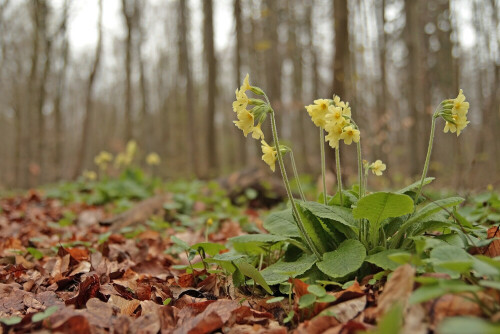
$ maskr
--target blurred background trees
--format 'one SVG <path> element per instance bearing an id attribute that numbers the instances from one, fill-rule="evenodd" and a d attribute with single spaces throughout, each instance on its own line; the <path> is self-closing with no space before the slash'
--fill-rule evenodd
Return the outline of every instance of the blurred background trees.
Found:
<path id="1" fill-rule="evenodd" d="M 471 103 L 470 126 L 458 139 L 449 134 L 438 133 L 430 174 L 442 177 L 441 185 L 475 189 L 500 182 L 500 37 L 499 27 L 500 0 L 253 0 L 90 0 L 83 2 L 64 0 L 0 0 L 0 187 L 28 187 L 78 176 L 85 169 L 93 169 L 93 157 L 101 150 L 120 151 L 130 139 L 136 140 L 143 153 L 158 152 L 164 161 L 160 173 L 165 177 L 213 177 L 260 163 L 260 149 L 255 141 L 245 141 L 232 123 L 234 116 L 231 107 L 235 89 L 248 71 L 252 83 L 261 87 L 267 92 L 277 112 L 281 135 L 294 149 L 301 171 L 318 175 L 319 162 L 317 130 L 308 119 L 304 106 L 317 98 L 330 98 L 334 92 L 350 102 L 362 131 L 364 156 L 370 160 L 381 159 L 388 164 L 387 182 L 401 182 L 420 173 L 426 150 L 431 113 L 442 98 L 454 98 L 461 87 Z M 355 178 L 355 148 L 348 147 L 343 152 L 346 172 Z M 92 36 L 91 43 L 81 44 L 75 30 Z"/>

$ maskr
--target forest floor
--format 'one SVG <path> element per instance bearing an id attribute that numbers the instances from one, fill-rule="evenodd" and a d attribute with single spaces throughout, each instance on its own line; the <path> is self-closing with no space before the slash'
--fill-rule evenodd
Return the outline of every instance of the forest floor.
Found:
<path id="1" fill-rule="evenodd" d="M 317 303 L 307 309 L 299 307 L 300 297 L 308 293 L 308 285 L 299 279 L 293 279 L 293 297 L 276 298 L 252 286 L 235 288 L 231 277 L 214 268 L 190 269 L 187 253 L 178 247 L 179 243 L 172 240 L 172 235 L 190 245 L 206 241 L 222 245 L 219 253 L 226 252 L 226 239 L 254 231 L 263 231 L 262 218 L 269 210 L 250 206 L 231 207 L 229 216 L 212 207 L 214 202 L 195 198 L 188 203 L 190 209 L 182 211 L 179 203 L 186 205 L 187 199 L 171 194 L 160 215 L 152 215 L 140 223 L 118 229 L 100 223 L 116 216 L 116 208 L 123 204 L 120 200 L 102 205 L 87 204 L 48 197 L 38 191 L 31 191 L 24 194 L 0 199 L 0 333 L 54 332 L 75 333 L 281 333 L 355 333 L 372 330 L 382 333 L 432 333 L 446 316 L 464 316 L 485 317 L 479 304 L 460 294 L 446 294 L 425 303 L 405 306 L 403 326 L 393 319 L 381 317 L 397 302 L 405 303 L 417 285 L 414 281 L 415 271 L 410 265 L 400 266 L 388 279 L 374 280 L 372 276 L 359 278 L 350 286 L 328 288 L 327 294 L 333 296 L 329 302 Z M 492 257 L 500 255 L 500 245 L 495 241 L 487 247 Z M 489 292 L 498 303 L 500 297 L 497 289 Z M 500 316 L 497 312 L 489 318 L 497 321 Z M 295 314 L 286 321 L 292 309 Z M 199 262 L 198 256 L 190 261 Z"/>

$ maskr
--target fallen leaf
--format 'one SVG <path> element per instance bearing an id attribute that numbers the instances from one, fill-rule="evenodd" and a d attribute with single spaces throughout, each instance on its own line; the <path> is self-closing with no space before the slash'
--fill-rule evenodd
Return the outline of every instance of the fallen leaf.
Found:
<path id="1" fill-rule="evenodd" d="M 401 303 L 401 306 L 405 309 L 407 308 L 408 300 L 413 290 L 415 270 L 411 265 L 407 264 L 397 268 L 392 274 L 386 284 L 383 291 L 378 300 L 377 315 L 377 319 L 380 319 L 391 307 L 397 303 Z"/>
<path id="2" fill-rule="evenodd" d="M 109 304 L 116 306 L 120 309 L 120 313 L 124 315 L 128 315 L 128 316 L 132 315 L 137 308 L 140 304 L 140 301 L 135 299 L 131 300 L 128 300 L 119 296 L 113 295 L 112 295 L 108 301 Z"/>
<path id="3" fill-rule="evenodd" d="M 65 301 L 65 305 L 69 305 L 73 304 L 78 309 L 84 307 L 88 300 L 97 296 L 99 291 L 100 285 L 98 277 L 95 273 L 94 275 L 89 277 L 83 282 L 79 286 L 79 290 L 78 294 L 74 297 Z"/>

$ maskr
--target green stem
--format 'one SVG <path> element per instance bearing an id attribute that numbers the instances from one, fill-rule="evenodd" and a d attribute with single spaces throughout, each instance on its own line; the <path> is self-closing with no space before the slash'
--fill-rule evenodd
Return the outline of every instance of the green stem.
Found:
<path id="1" fill-rule="evenodd" d="M 290 158 L 294 175 L 294 177 L 296 181 L 300 196 L 302 201 L 306 201 L 306 200 L 301 184 L 297 170 L 295 161 L 293 153 L 294 152 L 290 150 L 289 155 L 290 153 Z"/>
<path id="2" fill-rule="evenodd" d="M 437 113 L 434 113 L 432 120 L 430 136 L 427 153 L 423 171 L 422 174 L 420 183 L 416 193 L 414 208 L 415 211 L 417 203 L 417 202 L 421 194 L 421 193 L 425 178 L 426 178 L 430 161 L 430 160 L 433 144 L 435 130 L 435 126 L 436 120 L 438 116 Z"/>
<path id="3" fill-rule="evenodd" d="M 341 172 L 340 157 L 340 151 L 339 153 L 340 147 L 340 142 L 335 150 L 336 168 L 337 177 L 338 191 L 340 199 L 340 205 L 343 206 L 342 184 Z"/>
<path id="4" fill-rule="evenodd" d="M 363 168 L 361 150 L 361 145 L 360 141 L 358 141 L 357 146 L 357 150 L 358 168 L 358 172 L 359 192 L 359 199 L 360 199 L 365 195 L 364 193 L 365 189 L 363 179 Z"/>
<path id="5" fill-rule="evenodd" d="M 278 162 L 284 183 L 286 191 L 290 201 L 293 213 L 297 221 L 297 225 L 310 249 L 320 261 L 322 257 L 320 253 L 315 246 L 310 237 L 307 233 L 298 211 L 296 205 L 291 189 L 284 165 L 282 154 L 279 149 L 279 139 L 278 139 L 276 123 L 274 112 L 268 102 L 269 107 L 271 111 L 270 115 L 272 128 L 273 138 L 275 146 L 277 153 Z"/>
<path id="6" fill-rule="evenodd" d="M 320 142 L 321 162 L 322 181 L 323 187 L 323 196 L 324 204 L 327 205 L 327 195 L 326 180 L 325 169 L 326 171 L 325 153 L 324 130 L 320 126 L 319 130 L 320 136 Z"/>

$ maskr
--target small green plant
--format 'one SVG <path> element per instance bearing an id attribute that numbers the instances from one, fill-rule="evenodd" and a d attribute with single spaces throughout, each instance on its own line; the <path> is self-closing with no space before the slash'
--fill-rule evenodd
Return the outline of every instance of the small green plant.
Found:
<path id="1" fill-rule="evenodd" d="M 262 140 L 262 159 L 274 173 L 277 161 L 289 200 L 289 209 L 272 214 L 265 220 L 264 227 L 272 234 L 264 237 L 260 235 L 252 235 L 231 240 L 238 251 L 252 255 L 252 250 L 260 249 L 269 256 L 271 248 L 262 246 L 263 239 L 280 249 L 278 261 L 269 260 L 262 274 L 269 284 L 280 284 L 290 277 L 287 273 L 293 271 L 292 277 L 308 276 L 312 281 L 326 279 L 341 282 L 376 271 L 394 269 L 398 264 L 390 258 L 402 252 L 415 249 L 415 240 L 430 231 L 439 231 L 450 238 L 463 236 L 476 228 L 472 226 L 464 227 L 454 208 L 464 201 L 459 197 L 444 198 L 422 205 L 422 187 L 434 180 L 427 177 L 437 119 L 441 118 L 445 120 L 444 132 L 461 133 L 468 123 L 467 114 L 469 108 L 461 89 L 456 99 L 447 99 L 440 103 L 433 115 L 428 150 L 421 178 L 411 185 L 395 192 L 367 192 L 367 179 L 370 171 L 379 177 L 386 169 L 386 165 L 380 160 L 370 163 L 362 159 L 361 142 L 361 132 L 353 117 L 349 103 L 342 101 L 338 95 L 330 99 L 319 99 L 305 107 L 313 122 L 319 129 L 323 190 L 318 202 L 307 201 L 302 190 L 291 148 L 280 143 L 277 131 L 275 112 L 262 88 L 250 85 L 248 74 L 240 88 L 236 90 L 236 100 L 232 104 L 238 120 L 233 122 L 246 135 L 251 134 L 253 139 Z M 340 152 L 342 144 L 349 145 L 353 143 L 357 146 L 358 182 L 351 189 L 344 189 L 342 182 Z M 335 150 L 337 181 L 336 193 L 332 196 L 328 195 L 325 179 L 325 141 Z M 294 198 L 283 159 L 287 154 L 291 157 L 292 169 L 299 189 L 300 199 Z M 269 118 L 273 143 L 265 142 L 262 127 Z M 259 98 L 248 98 L 247 91 L 254 93 Z"/>

